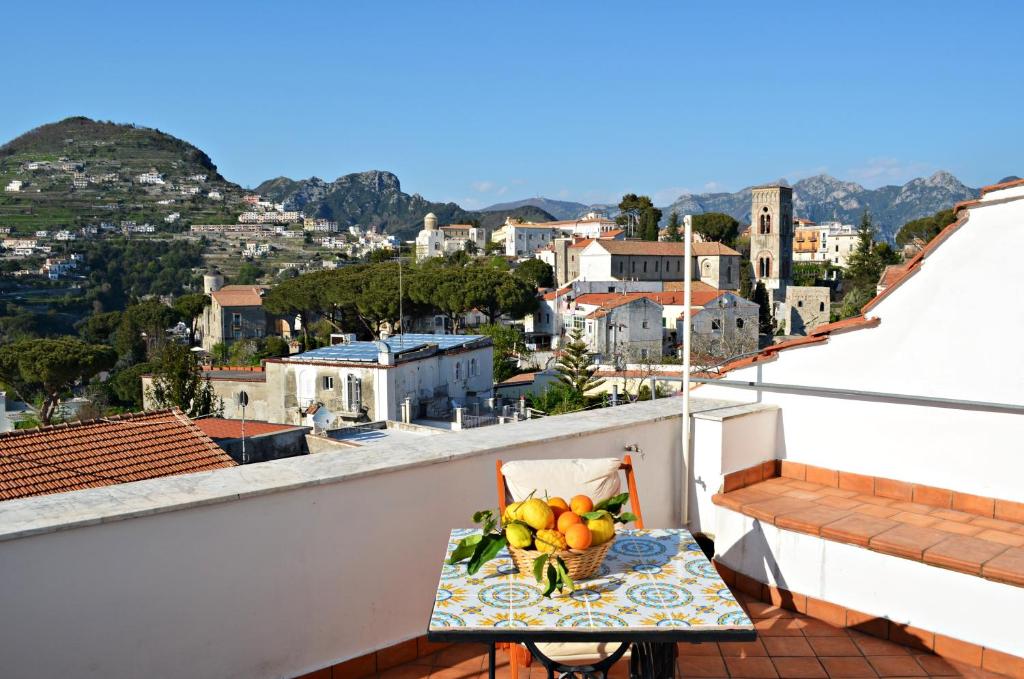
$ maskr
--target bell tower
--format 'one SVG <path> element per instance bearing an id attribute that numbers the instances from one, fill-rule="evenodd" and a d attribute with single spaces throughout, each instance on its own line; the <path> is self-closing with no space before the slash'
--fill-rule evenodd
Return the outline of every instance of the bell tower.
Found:
<path id="1" fill-rule="evenodd" d="M 775 301 L 784 301 L 786 294 L 786 287 L 791 284 L 792 268 L 793 219 L 792 188 L 780 185 L 769 185 L 752 188 L 750 240 L 750 256 L 754 271 L 755 280 L 763 283 Z"/>

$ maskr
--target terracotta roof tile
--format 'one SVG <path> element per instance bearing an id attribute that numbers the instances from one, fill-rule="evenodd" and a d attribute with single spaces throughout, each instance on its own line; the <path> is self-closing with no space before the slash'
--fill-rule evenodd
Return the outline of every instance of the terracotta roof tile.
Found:
<path id="1" fill-rule="evenodd" d="M 176 409 L 105 418 L 79 423 L 0 433 L 0 500 L 11 499 L 111 485 L 126 482 L 235 466 L 235 462 L 190 420 Z"/>
<path id="2" fill-rule="evenodd" d="M 238 420 L 217 418 L 203 418 L 194 421 L 197 427 L 213 440 L 242 438 L 242 422 Z M 246 437 L 263 435 L 299 428 L 292 425 L 246 420 L 244 427 Z"/>
<path id="3" fill-rule="evenodd" d="M 215 292 L 211 293 L 211 297 L 222 307 L 255 306 L 262 306 L 262 293 L 263 289 L 259 286 L 249 285 L 228 285 Z"/>
<path id="4" fill-rule="evenodd" d="M 685 244 L 681 242 L 667 242 L 632 240 L 620 240 L 601 239 L 597 241 L 608 253 L 622 255 L 653 256 L 684 256 Z M 693 242 L 693 255 L 698 256 L 727 255 L 739 256 L 738 252 L 718 242 Z"/>

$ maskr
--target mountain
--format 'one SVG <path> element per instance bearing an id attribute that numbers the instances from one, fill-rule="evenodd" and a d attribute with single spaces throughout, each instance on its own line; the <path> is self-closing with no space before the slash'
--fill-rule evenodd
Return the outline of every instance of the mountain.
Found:
<path id="1" fill-rule="evenodd" d="M 235 221 L 239 210 L 229 206 L 241 203 L 242 189 L 225 179 L 207 154 L 193 145 L 157 129 L 94 120 L 84 117 L 73 117 L 33 129 L 0 147 L 0 181 L 5 187 L 12 179 L 24 182 L 21 192 L 0 192 L 0 224 L 14 227 L 17 232 L 39 228 L 93 224 L 103 221 L 150 221 L 166 228 L 178 228 L 185 222 L 208 222 Z M 136 177 L 155 168 L 164 183 L 143 185 Z M 173 212 L 180 213 L 180 221 L 169 227 L 162 219 Z M 209 199 L 209 191 L 219 192 L 221 199 Z"/>
<path id="2" fill-rule="evenodd" d="M 373 170 L 341 176 L 330 183 L 314 176 L 303 181 L 280 177 L 262 182 L 254 191 L 277 202 L 283 202 L 287 209 L 301 210 L 308 216 L 330 219 L 345 225 L 360 225 L 364 227 L 375 227 L 403 238 L 413 237 L 422 227 L 423 216 L 432 211 L 437 217 L 439 224 L 464 223 L 475 220 L 483 226 L 494 229 L 510 217 L 536 222 L 553 221 L 554 217 L 542 209 L 529 205 L 497 210 L 467 211 L 456 204 L 431 202 L 417 194 L 410 195 L 402 191 L 398 177 L 391 172 Z"/>
<path id="3" fill-rule="evenodd" d="M 881 235 L 890 240 L 904 223 L 953 206 L 957 202 L 976 197 L 979 191 L 966 186 L 950 173 L 941 171 L 929 177 L 914 179 L 901 186 L 884 186 L 877 189 L 867 189 L 857 183 L 843 181 L 824 174 L 809 177 L 792 184 L 795 215 L 818 222 L 834 220 L 857 224 L 865 208 L 869 211 Z M 731 215 L 744 224 L 750 223 L 751 186 L 734 193 L 683 194 L 674 203 L 663 209 L 663 223 L 667 222 L 670 212 L 697 214 L 704 212 L 723 212 Z"/>
<path id="4" fill-rule="evenodd" d="M 550 214 L 559 220 L 569 220 L 578 218 L 589 212 L 594 211 L 595 207 L 576 202 L 555 200 L 542 197 L 535 197 L 522 200 L 495 204 L 482 209 L 486 211 L 505 211 L 528 206 L 539 208 Z"/>

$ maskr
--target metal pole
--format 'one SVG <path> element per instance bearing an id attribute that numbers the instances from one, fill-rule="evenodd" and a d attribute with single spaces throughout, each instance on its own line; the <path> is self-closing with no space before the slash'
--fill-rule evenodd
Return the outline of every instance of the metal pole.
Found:
<path id="1" fill-rule="evenodd" d="M 682 523 L 685 528 L 689 523 L 689 480 L 691 468 L 690 461 L 690 445 L 691 435 L 690 412 L 691 331 L 692 255 L 692 215 L 684 215 L 684 225 L 684 308 L 683 349 L 684 353 L 683 372 L 682 456 L 683 468 L 681 493 L 682 497 Z"/>
<path id="2" fill-rule="evenodd" d="M 243 401 L 242 409 L 241 430 L 242 460 L 243 465 L 247 463 L 247 460 L 245 444 L 245 405 Z"/>

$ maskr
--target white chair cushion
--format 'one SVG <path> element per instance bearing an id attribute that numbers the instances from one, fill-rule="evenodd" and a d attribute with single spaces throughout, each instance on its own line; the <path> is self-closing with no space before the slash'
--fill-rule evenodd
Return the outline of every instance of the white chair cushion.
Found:
<path id="1" fill-rule="evenodd" d="M 602 660 L 615 652 L 622 642 L 549 642 L 549 643 L 536 643 L 537 648 L 547 657 L 562 663 L 585 664 Z M 631 651 L 627 650 L 622 657 L 623 660 L 630 658 Z"/>
<path id="2" fill-rule="evenodd" d="M 512 501 L 521 501 L 534 492 L 534 497 L 542 498 L 559 496 L 568 501 L 575 495 L 582 494 L 589 496 L 595 503 L 618 494 L 621 488 L 619 469 L 621 462 L 618 458 L 525 460 L 508 462 L 501 467 Z"/>

